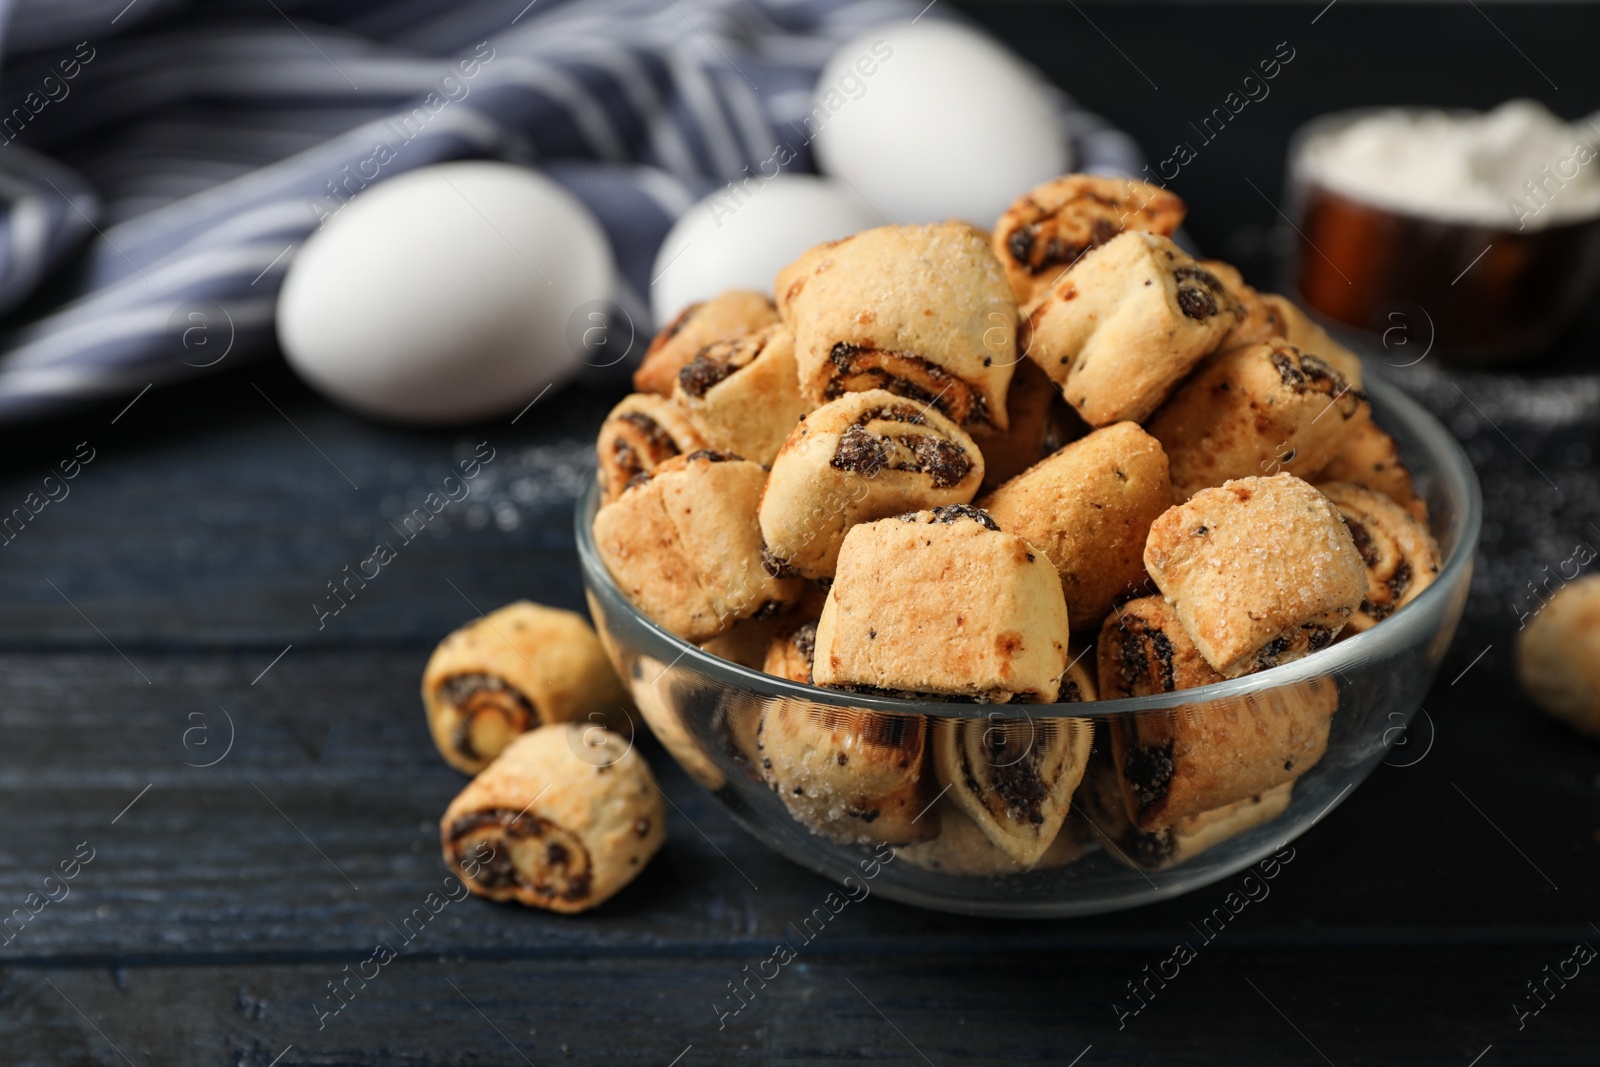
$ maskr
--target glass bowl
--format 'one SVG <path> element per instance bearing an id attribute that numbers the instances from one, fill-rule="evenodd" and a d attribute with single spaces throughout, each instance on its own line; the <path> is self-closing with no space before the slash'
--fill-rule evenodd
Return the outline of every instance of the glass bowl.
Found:
<path id="1" fill-rule="evenodd" d="M 590 530 L 600 494 L 593 481 L 576 508 L 576 537 L 589 603 L 598 632 L 643 716 L 668 750 L 751 834 L 781 854 L 859 894 L 865 889 L 914 905 L 956 913 L 1017 917 L 1074 916 L 1129 908 L 1204 887 L 1267 858 L 1331 812 L 1403 736 L 1454 636 L 1468 591 L 1481 518 L 1480 488 L 1465 453 L 1437 420 L 1390 383 L 1372 379 L 1367 386 L 1377 421 L 1397 440 L 1429 511 L 1444 560 L 1438 579 L 1412 602 L 1375 627 L 1298 661 L 1215 685 L 1140 698 L 1045 705 L 985 705 L 885 698 L 797 684 L 718 657 L 663 630 L 624 599 L 597 554 Z M 1000 767 L 1034 744 L 1093 750 L 1066 823 L 1047 852 L 1028 869 L 997 848 L 942 794 L 891 836 L 939 834 L 928 842 L 888 844 L 867 814 L 830 801 L 780 795 L 764 781 L 758 735 L 764 719 L 793 746 L 843 725 L 918 757 L 943 732 L 976 732 L 987 743 L 967 747 Z M 1287 789 L 1278 786 L 1163 830 L 1135 831 L 1118 799 L 1113 739 L 1203 735 L 1240 724 L 1283 723 L 1287 715 L 1295 729 L 1326 730 L 1326 747 Z M 1260 773 L 1251 759 L 1218 760 L 1210 770 L 1221 775 Z M 941 788 L 930 753 L 924 775 Z"/>

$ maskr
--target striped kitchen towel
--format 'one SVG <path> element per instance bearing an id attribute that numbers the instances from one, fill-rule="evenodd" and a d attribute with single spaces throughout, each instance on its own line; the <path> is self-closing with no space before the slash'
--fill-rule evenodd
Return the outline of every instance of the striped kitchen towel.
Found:
<path id="1" fill-rule="evenodd" d="M 945 14 L 918 0 L 281 0 L 269 2 L 154 0 L 0 0 L 6 23 L 4 79 L 0 81 L 0 312 L 0 422 L 15 422 L 191 376 L 272 350 L 275 294 L 299 244 L 342 202 L 373 183 L 427 164 L 473 156 L 538 166 L 589 205 L 606 229 L 624 279 L 619 305 L 645 322 L 650 263 L 673 219 L 711 189 L 752 172 L 783 143 L 795 150 L 789 170 L 814 169 L 800 130 L 820 68 L 840 43 L 876 24 Z M 1135 174 L 1141 161 L 1132 140 L 1061 97 L 1058 108 L 1080 169 Z"/>

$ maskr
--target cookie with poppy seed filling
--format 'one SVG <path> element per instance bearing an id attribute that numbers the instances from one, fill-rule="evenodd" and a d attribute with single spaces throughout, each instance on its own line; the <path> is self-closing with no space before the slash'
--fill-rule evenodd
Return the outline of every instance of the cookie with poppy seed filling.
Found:
<path id="1" fill-rule="evenodd" d="M 1054 382 L 1031 360 L 1021 359 L 1018 363 L 1007 394 L 1008 429 L 1002 432 L 989 427 L 973 427 L 970 432 L 984 459 L 983 491 L 991 491 L 1068 444 L 1084 436 L 1090 429 L 1065 402 Z"/>
<path id="2" fill-rule="evenodd" d="M 964 428 L 987 424 L 1002 430 L 1007 427 L 1006 396 L 1016 360 L 1016 305 L 1004 273 L 981 233 L 961 222 L 881 227 L 811 249 L 779 273 L 775 284 L 781 316 L 794 333 L 802 392 L 819 405 L 849 392 L 880 389 L 936 408 Z"/>
<path id="3" fill-rule="evenodd" d="M 1068 662 L 1068 617 L 1059 577 L 1046 556 L 1020 538 L 1002 531 L 983 510 L 958 504 L 857 525 L 844 538 L 835 579 L 818 622 L 812 675 L 817 685 L 866 691 L 936 695 L 942 700 L 1052 702 Z"/>
<path id="4" fill-rule="evenodd" d="M 819 579 L 833 575 L 842 539 L 854 524 L 930 507 L 969 502 L 977 492 L 984 474 L 984 459 L 972 438 L 938 411 L 879 389 L 843 395 L 802 418 L 774 460 L 758 512 L 769 564 L 775 572 Z"/>
<path id="5" fill-rule="evenodd" d="M 1151 523 L 1172 504 L 1167 458 L 1159 442 L 1130 421 L 1103 428 L 1069 444 L 1000 487 L 979 503 L 1001 527 L 1044 552 L 1058 570 L 1074 630 L 1094 629 L 1117 600 L 1147 581 L 1142 554 Z"/>
<path id="6" fill-rule="evenodd" d="M 774 612 L 799 599 L 805 590 L 799 580 L 774 577 L 763 565 L 761 535 L 755 514 L 767 474 L 759 465 L 722 453 L 701 451 L 669 461 L 625 490 L 617 500 L 599 508 L 592 531 L 597 553 L 625 597 L 658 624 L 688 641 L 706 641 L 729 631 L 739 620 Z"/>
<path id="7" fill-rule="evenodd" d="M 440 753 L 450 765 L 467 774 L 478 773 L 522 733 L 545 724 L 573 721 L 616 723 L 625 719 L 629 699 L 589 621 L 573 612 L 520 601 L 498 609 L 447 636 L 433 652 L 423 674 L 421 692 L 431 734 Z"/>
<path id="8" fill-rule="evenodd" d="M 1165 237 L 1128 230 L 1087 254 L 1049 288 L 1024 307 L 1024 351 L 1058 384 L 1067 402 L 1093 427 L 1127 420 L 1143 422 L 1202 358 L 1211 353 L 1239 322 L 1243 312 L 1220 280 Z"/>
<path id="9" fill-rule="evenodd" d="M 1260 298 L 1277 320 L 1282 323 L 1282 337 L 1301 351 L 1315 354 L 1336 369 L 1357 389 L 1363 384 L 1363 368 L 1359 356 L 1338 342 L 1321 326 L 1313 320 L 1292 301 L 1280 294 L 1262 293 Z"/>
<path id="10" fill-rule="evenodd" d="M 927 723 L 922 716 L 885 714 L 780 699 L 763 712 L 756 744 L 764 779 L 795 819 L 814 833 L 848 844 L 905 844 L 932 839 L 941 831 L 938 815 L 929 811 L 936 794 L 931 771 L 926 767 Z"/>
<path id="11" fill-rule="evenodd" d="M 1241 478 L 1195 494 L 1188 502 L 1169 509 L 1152 524 L 1144 555 L 1147 569 L 1208 664 L 1229 678 L 1297 659 L 1328 646 L 1358 608 L 1367 590 L 1367 568 L 1340 513 L 1326 497 L 1294 475 L 1283 473 L 1270 477 Z"/>
<path id="12" fill-rule="evenodd" d="M 1281 470 L 1302 478 L 1314 478 L 1337 453 L 1349 426 L 1371 416 L 1368 399 L 1328 363 L 1278 338 L 1269 342 L 1219 353 L 1205 361 L 1147 423 L 1148 432 L 1159 440 L 1169 460 L 1175 501 L 1186 500 L 1200 489 L 1218 486 L 1229 479 L 1274 474 Z"/>
<path id="13" fill-rule="evenodd" d="M 1164 597 L 1157 595 L 1127 601 L 1106 618 L 1100 632 L 1096 650 L 1101 698 L 1118 699 L 1171 692 L 1221 682 L 1223 676 L 1207 663 L 1178 619 L 1177 613 Z"/>
<path id="14" fill-rule="evenodd" d="M 1021 865 L 1033 865 L 1051 847 L 1070 810 L 1072 796 L 1082 778 L 1093 742 L 1093 720 L 1085 718 L 1028 718 L 1016 719 L 933 719 L 934 766 L 951 802 L 975 822 L 993 844 Z"/>
<path id="15" fill-rule="evenodd" d="M 670 396 L 677 382 L 680 372 L 706 346 L 716 342 L 738 339 L 779 321 L 779 316 L 770 299 L 762 293 L 745 290 L 729 290 L 708 301 L 694 303 L 685 308 L 654 337 L 633 377 L 634 390 Z"/>
<path id="16" fill-rule="evenodd" d="M 670 400 L 650 393 L 635 393 L 626 397 L 613 408 L 602 423 L 597 442 L 597 476 L 600 481 L 603 504 L 615 500 L 633 479 L 650 472 L 669 459 L 708 447 L 706 440 Z"/>
<path id="17" fill-rule="evenodd" d="M 1383 494 L 1355 484 L 1334 482 L 1316 486 L 1339 510 L 1366 565 L 1368 580 L 1367 593 L 1347 625 L 1347 632 L 1362 633 L 1412 601 L 1436 579 L 1441 563 L 1440 549 L 1429 531 L 1402 507 Z"/>
<path id="18" fill-rule="evenodd" d="M 1076 805 L 1068 815 L 1046 851 L 1031 863 L 1021 863 L 993 843 L 987 834 L 946 796 L 936 803 L 929 817 L 937 816 L 942 820 L 939 836 L 929 841 L 895 848 L 895 859 L 924 869 L 958 877 L 997 878 L 1032 870 L 1056 869 L 1076 861 L 1088 853 L 1091 840 L 1087 826 L 1077 815 Z"/>
<path id="19" fill-rule="evenodd" d="M 1129 178 L 1073 173 L 1042 184 L 1017 199 L 996 223 L 991 240 L 995 255 L 1004 266 L 1019 304 L 1027 302 L 1054 282 L 1090 250 L 1104 244 L 1125 230 L 1137 230 L 1167 236 L 1176 232 L 1187 210 L 1181 198 L 1155 185 Z"/>
<path id="20" fill-rule="evenodd" d="M 792 334 L 782 324 L 774 324 L 739 339 L 713 342 L 700 350 L 680 371 L 671 401 L 714 449 L 737 454 L 765 466 L 770 464 L 797 421 L 816 406 L 800 394 Z"/>
<path id="21" fill-rule="evenodd" d="M 661 793 L 645 761 L 623 737 L 570 724 L 547 726 L 523 735 L 451 802 L 439 824 L 445 861 L 473 893 L 498 901 L 511 901 L 562 913 L 582 912 L 609 899 L 641 871 L 665 840 L 665 816 Z"/>
<path id="22" fill-rule="evenodd" d="M 1426 523 L 1428 518 L 1427 504 L 1417 497 L 1410 472 L 1402 460 L 1397 443 L 1369 418 L 1351 420 L 1339 442 L 1338 451 L 1317 477 L 1317 482 L 1349 482 L 1381 492 L 1403 507 L 1420 522 Z"/>
<path id="23" fill-rule="evenodd" d="M 1241 309 L 1241 318 L 1217 346 L 1220 352 L 1237 347 L 1262 343 L 1285 336 L 1288 326 L 1279 308 L 1246 283 L 1241 273 L 1230 264 L 1219 260 L 1200 260 L 1200 266 L 1216 277 Z"/>

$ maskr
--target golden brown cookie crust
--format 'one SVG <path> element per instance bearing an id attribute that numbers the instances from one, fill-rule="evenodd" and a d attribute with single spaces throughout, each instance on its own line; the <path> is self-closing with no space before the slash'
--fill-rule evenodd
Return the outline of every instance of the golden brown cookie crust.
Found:
<path id="1" fill-rule="evenodd" d="M 680 371 L 704 347 L 715 342 L 738 339 L 780 320 L 770 299 L 762 293 L 744 290 L 729 290 L 708 301 L 691 304 L 665 325 L 652 341 L 639 368 L 634 372 L 633 383 L 636 391 L 670 396 Z"/>
<path id="2" fill-rule="evenodd" d="M 770 465 L 796 423 L 816 405 L 800 394 L 792 334 L 782 324 L 774 324 L 738 339 L 714 342 L 703 348 L 680 370 L 671 401 L 713 449 L 733 453 L 765 466 Z"/>
<path id="3" fill-rule="evenodd" d="M 1415 599 L 1437 576 L 1441 563 L 1440 549 L 1429 531 L 1398 504 L 1383 494 L 1352 483 L 1320 483 L 1317 487 L 1339 510 L 1368 569 L 1368 591 L 1346 627 L 1351 632 L 1364 632 Z"/>
<path id="4" fill-rule="evenodd" d="M 707 441 L 685 416 L 668 398 L 649 393 L 635 393 L 626 397 L 615 406 L 602 422 L 597 441 L 597 477 L 600 481 L 603 503 L 614 501 L 634 478 L 648 474 L 667 460 L 708 447 Z"/>
<path id="5" fill-rule="evenodd" d="M 1517 636 L 1516 665 L 1519 679 L 1531 697 L 1548 712 L 1577 729 L 1600 738 L 1600 576 L 1590 574 L 1561 587 Z"/>

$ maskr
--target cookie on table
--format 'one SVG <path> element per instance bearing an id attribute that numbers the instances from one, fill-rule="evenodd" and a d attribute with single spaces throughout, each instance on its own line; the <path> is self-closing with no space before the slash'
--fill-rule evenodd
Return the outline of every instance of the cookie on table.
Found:
<path id="1" fill-rule="evenodd" d="M 934 695 L 946 700 L 1050 702 L 1056 698 L 1068 658 L 1068 617 L 1059 577 L 1047 557 L 1018 537 L 1001 531 L 985 511 L 959 504 L 858 525 L 847 534 L 839 554 L 838 571 L 818 623 L 813 674 L 816 684 L 864 691 Z"/>
<path id="2" fill-rule="evenodd" d="M 501 608 L 448 635 L 433 652 L 424 671 L 421 690 L 431 736 L 448 764 L 469 775 L 480 771 L 522 733 L 546 724 L 574 721 L 589 723 L 616 722 L 625 717 L 628 697 L 591 625 L 577 613 L 521 601 Z"/>
<path id="3" fill-rule="evenodd" d="M 939 814 L 930 810 L 937 794 L 931 770 L 926 767 L 927 722 L 922 716 L 885 714 L 780 699 L 763 712 L 756 746 L 765 780 L 797 821 L 816 834 L 847 844 L 905 844 L 931 839 L 940 833 Z"/>
<path id="4" fill-rule="evenodd" d="M 1110 719 L 1111 752 L 1126 813 L 1138 831 L 1151 831 L 1262 794 L 1299 778 L 1323 758 L 1338 701 L 1337 686 L 1331 678 L 1317 678 L 1245 696 L 1219 699 L 1172 710 L 1115 716 Z"/>
<path id="5" fill-rule="evenodd" d="M 1353 352 L 1332 338 L 1330 334 L 1288 298 L 1278 294 L 1264 293 L 1259 296 L 1283 325 L 1282 337 L 1302 351 L 1315 354 L 1334 367 L 1358 389 L 1363 384 L 1363 370 L 1360 358 Z"/>
<path id="6" fill-rule="evenodd" d="M 1219 353 L 1204 362 L 1147 423 L 1148 432 L 1161 442 L 1169 460 L 1175 500 L 1186 500 L 1200 489 L 1218 486 L 1229 479 L 1286 472 L 1304 478 L 1316 478 L 1337 452 L 1349 425 L 1370 416 L 1368 399 L 1328 363 L 1278 338 L 1268 342 Z"/>
<path id="7" fill-rule="evenodd" d="M 972 438 L 937 410 L 881 390 L 847 393 L 805 416 L 796 426 L 774 460 L 758 512 L 770 568 L 779 573 L 822 579 L 834 574 L 839 548 L 849 528 L 858 523 L 936 506 L 970 502 L 984 477 L 984 459 Z"/>
<path id="8" fill-rule="evenodd" d="M 1197 493 L 1185 503 L 1169 509 L 1152 524 L 1144 555 L 1147 570 L 1208 663 L 1229 678 L 1297 659 L 1329 645 L 1359 607 L 1367 591 L 1367 568 L 1338 509 L 1314 487 L 1288 473 L 1273 476 L 1242 478 Z"/>
<path id="9" fill-rule="evenodd" d="M 1411 473 L 1402 460 L 1397 443 L 1369 417 L 1350 421 L 1340 439 L 1337 452 L 1317 477 L 1318 481 L 1355 483 L 1385 494 L 1403 507 L 1420 522 L 1426 523 L 1428 516 L 1427 505 L 1416 496 Z"/>
<path id="10" fill-rule="evenodd" d="M 1087 775 L 1078 800 L 1087 811 L 1090 830 L 1112 856 L 1127 865 L 1149 871 L 1167 870 L 1187 862 L 1210 848 L 1282 816 L 1292 799 L 1293 782 L 1288 782 L 1215 809 L 1184 817 L 1169 826 L 1140 831 L 1127 815 L 1116 774 L 1109 761 L 1095 761 Z"/>
<path id="11" fill-rule="evenodd" d="M 744 290 L 729 290 L 708 301 L 694 303 L 685 308 L 655 336 L 632 378 L 636 391 L 670 396 L 681 370 L 706 346 L 715 342 L 735 340 L 779 321 L 779 316 L 770 299 L 762 293 Z"/>
<path id="12" fill-rule="evenodd" d="M 981 234 L 964 223 L 879 227 L 812 249 L 778 274 L 775 286 L 780 314 L 794 333 L 802 393 L 820 405 L 849 392 L 880 389 L 935 407 L 961 426 L 1007 428 L 1006 395 L 1016 361 L 1016 304 L 1003 271 Z"/>
<path id="13" fill-rule="evenodd" d="M 1366 565 L 1368 580 L 1368 591 L 1346 626 L 1349 632 L 1362 633 L 1412 601 L 1437 578 L 1441 562 L 1440 549 L 1430 532 L 1401 506 L 1382 493 L 1351 483 L 1319 483 L 1317 487 L 1339 510 Z"/>
<path id="14" fill-rule="evenodd" d="M 561 913 L 582 912 L 607 900 L 639 874 L 665 840 L 665 813 L 661 794 L 646 762 L 623 737 L 574 723 L 546 726 L 521 736 L 451 802 L 439 823 L 445 861 L 471 892 L 498 901 L 513 901 Z"/>
<path id="15" fill-rule="evenodd" d="M 735 340 L 716 341 L 704 347 L 680 370 L 671 400 L 713 449 L 734 453 L 764 466 L 769 465 L 799 419 L 815 406 L 800 394 L 792 334 L 782 324 L 774 324 Z"/>
<path id="16" fill-rule="evenodd" d="M 1518 634 L 1516 645 L 1516 668 L 1519 679 L 1530 696 L 1548 712 L 1577 729 L 1600 738 L 1600 576 L 1591 574 L 1577 579 L 1560 588 Z"/>
<path id="17" fill-rule="evenodd" d="M 1181 198 L 1157 186 L 1134 179 L 1074 173 L 1043 183 L 1016 200 L 997 222 L 991 238 L 994 253 L 1003 265 L 1019 304 L 1026 303 L 1056 280 L 1091 249 L 1101 246 L 1126 229 L 1171 236 L 1182 223 L 1187 208 Z"/>
<path id="18" fill-rule="evenodd" d="M 767 474 L 759 465 L 725 454 L 704 450 L 666 462 L 598 511 L 592 528 L 597 551 L 623 595 L 657 624 L 688 641 L 704 641 L 729 631 L 739 620 L 776 611 L 800 598 L 804 586 L 797 580 L 776 578 L 763 567 L 761 535 L 755 514 Z"/>
<path id="19" fill-rule="evenodd" d="M 1131 422 L 1122 422 L 1097 430 L 1066 446 L 1001 486 L 980 503 L 1002 529 L 1017 535 L 1045 553 L 1058 570 L 1074 630 L 1094 629 L 1119 598 L 1147 581 L 1142 554 L 1151 523 L 1171 505 L 1173 492 L 1162 444 Z"/>
<path id="20" fill-rule="evenodd" d="M 1241 273 L 1232 265 L 1220 260 L 1201 260 L 1200 265 L 1216 277 L 1241 309 L 1241 318 L 1219 344 L 1218 350 L 1223 351 L 1240 346 L 1264 343 L 1274 338 L 1285 337 L 1288 325 L 1279 309 L 1245 281 Z"/>
<path id="21" fill-rule="evenodd" d="M 1128 601 L 1106 618 L 1100 632 L 1096 650 L 1101 699 L 1118 699 L 1178 691 L 1223 681 L 1222 675 L 1209 665 L 1185 630 L 1175 611 L 1163 596 L 1155 595 Z"/>
<path id="22" fill-rule="evenodd" d="M 1070 811 L 1072 796 L 1083 777 L 1093 741 L 1093 720 L 1086 718 L 1027 718 L 1017 719 L 979 719 L 937 718 L 932 722 L 934 763 L 945 796 L 983 831 L 993 845 L 1019 864 L 1030 867 L 1048 852 Z"/>
<path id="23" fill-rule="evenodd" d="M 1122 421 L 1144 421 L 1201 359 L 1212 352 L 1238 323 L 1243 312 L 1220 280 L 1167 238 L 1128 230 L 1093 250 L 1023 309 L 1026 353 L 1059 385 L 1066 400 L 1093 427 Z"/>
<path id="24" fill-rule="evenodd" d="M 651 393 L 635 393 L 626 397 L 613 408 L 602 423 L 597 442 L 597 476 L 600 482 L 603 504 L 615 500 L 635 477 L 648 473 L 669 459 L 708 447 L 707 442 L 678 408 L 667 399 Z"/>
<path id="25" fill-rule="evenodd" d="M 1007 395 L 1008 429 L 1002 431 L 985 426 L 975 426 L 969 431 L 984 459 L 983 492 L 994 489 L 1088 432 L 1089 428 L 1065 402 L 1055 384 L 1033 361 L 1023 358 L 1018 361 Z"/>

